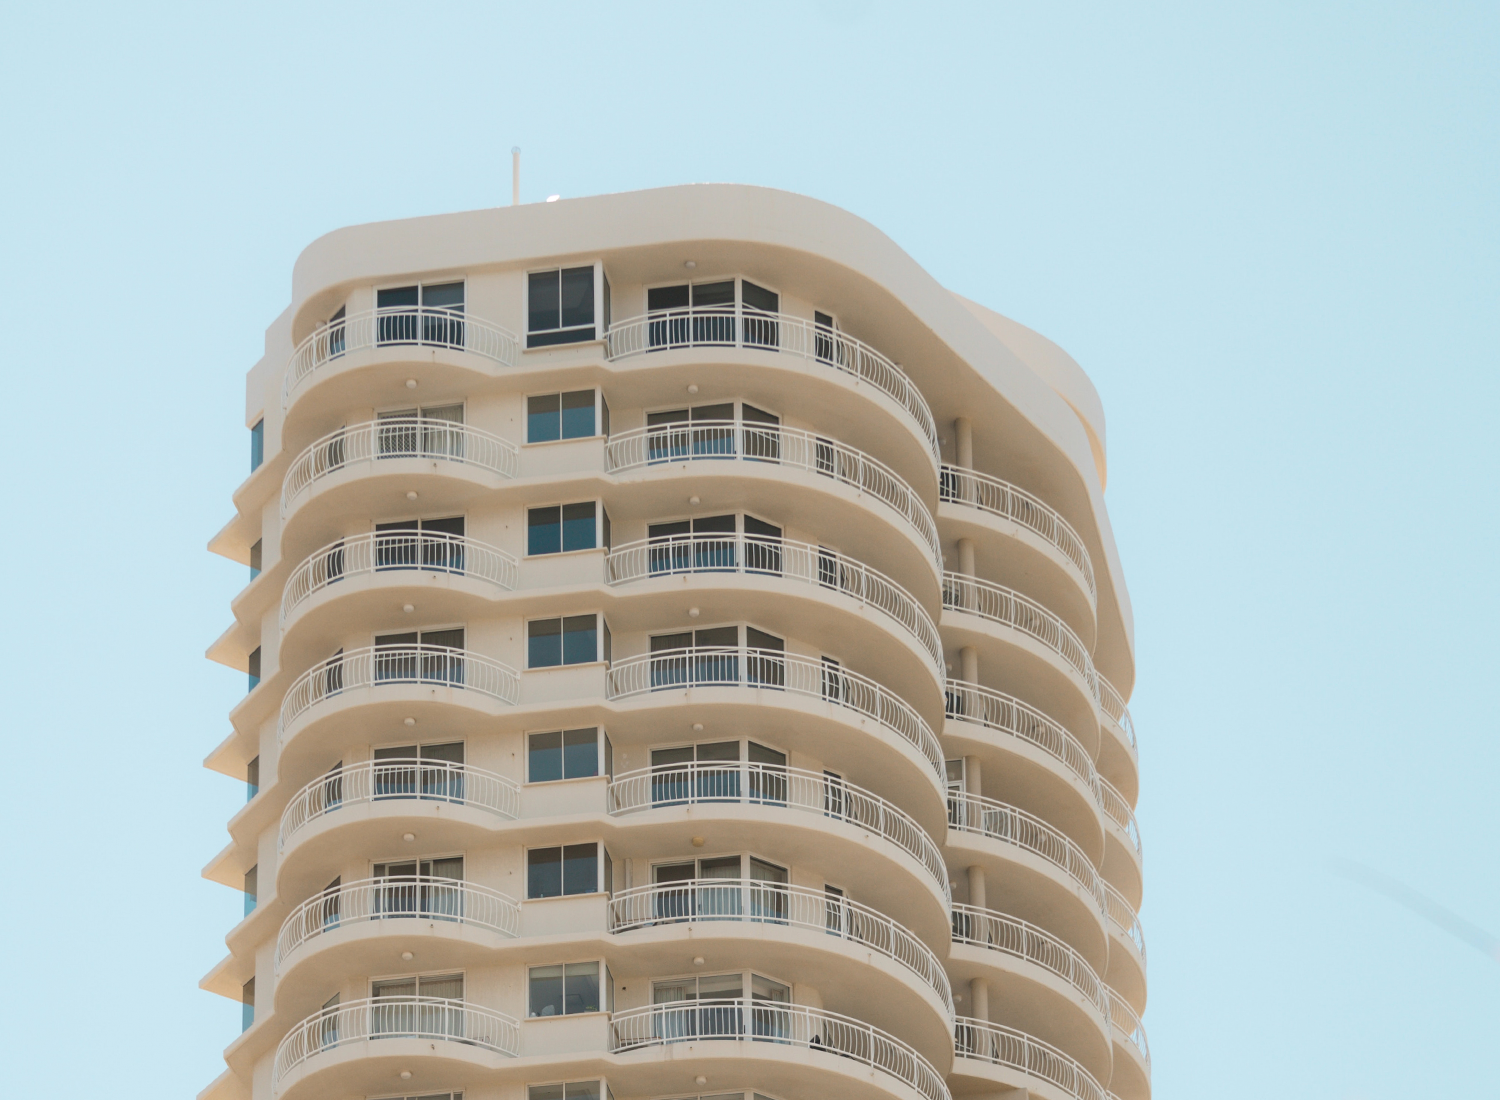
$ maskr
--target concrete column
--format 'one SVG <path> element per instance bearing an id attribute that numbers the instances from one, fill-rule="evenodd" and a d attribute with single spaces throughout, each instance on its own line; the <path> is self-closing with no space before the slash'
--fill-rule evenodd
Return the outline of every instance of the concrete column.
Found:
<path id="1" fill-rule="evenodd" d="M 969 904 L 977 908 L 987 908 L 985 873 L 983 867 L 976 865 L 967 868 Z"/>
<path id="2" fill-rule="evenodd" d="M 956 443 L 956 464 L 960 467 L 966 469 L 973 469 L 973 446 L 972 423 L 969 417 L 960 417 L 955 419 L 954 423 Z"/>
<path id="3" fill-rule="evenodd" d="M 977 978 L 970 980 L 970 1009 L 969 1013 L 973 1018 L 988 1021 L 989 1015 L 987 979 Z"/>
<path id="4" fill-rule="evenodd" d="M 971 539 L 960 537 L 957 541 L 958 555 L 958 572 L 966 576 L 973 577 L 977 575 L 975 563 L 975 542 Z"/>
<path id="5" fill-rule="evenodd" d="M 982 765 L 980 759 L 976 756 L 965 756 L 965 788 L 967 793 L 975 795 L 982 795 Z"/>
<path id="6" fill-rule="evenodd" d="M 978 659 L 977 648 L 970 646 L 960 648 L 960 678 L 967 683 L 975 684 L 979 683 Z"/>

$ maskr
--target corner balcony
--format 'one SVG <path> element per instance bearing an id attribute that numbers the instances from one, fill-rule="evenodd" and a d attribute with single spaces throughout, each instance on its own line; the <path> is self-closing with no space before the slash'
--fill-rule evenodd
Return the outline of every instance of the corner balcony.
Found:
<path id="1" fill-rule="evenodd" d="M 684 308 L 641 315 L 613 323 L 605 336 L 605 356 L 614 362 L 649 353 L 662 353 L 685 348 L 743 349 L 755 353 L 769 352 L 794 357 L 849 377 L 878 391 L 902 410 L 927 448 L 935 465 L 940 461 L 936 426 L 926 400 L 898 365 L 871 346 L 829 326 L 781 313 L 766 313 L 734 307 Z"/>
<path id="2" fill-rule="evenodd" d="M 1115 1041 L 1114 1071 L 1110 1081 L 1110 1092 L 1123 1100 L 1149 1100 L 1151 1059 L 1145 1030 L 1138 1015 L 1119 994 L 1109 989 L 1111 1023 Z"/>
<path id="3" fill-rule="evenodd" d="M 1105 879 L 1122 892 L 1133 907 L 1138 907 L 1143 897 L 1143 850 L 1138 824 L 1129 803 L 1119 791 L 1102 776 L 1097 776 L 1097 787 L 1099 803 L 1106 827 L 1107 843 L 1102 869 Z"/>
<path id="4" fill-rule="evenodd" d="M 1111 775 L 1112 779 L 1134 802 L 1138 783 L 1138 743 L 1131 716 L 1121 693 L 1101 674 L 1098 678 L 1101 711 L 1105 719 L 1101 724 L 1105 734 L 1099 764 L 1101 770 Z"/>
<path id="5" fill-rule="evenodd" d="M 746 999 L 661 1004 L 615 1013 L 611 1022 L 610 1052 L 622 1056 L 690 1042 L 692 1049 L 670 1054 L 675 1064 L 754 1059 L 757 1085 L 784 1095 L 856 1095 L 854 1083 L 876 1071 L 901 1086 L 891 1091 L 910 1100 L 952 1100 L 943 1078 L 927 1059 L 902 1040 L 859 1020 L 808 1006 Z M 809 1069 L 822 1079 L 809 1081 Z"/>
<path id="6" fill-rule="evenodd" d="M 929 658 L 939 677 L 943 674 L 942 644 L 936 625 L 924 607 L 901 585 L 861 562 L 823 547 L 777 538 L 748 535 L 686 535 L 636 541 L 613 549 L 605 560 L 605 583 L 614 587 L 669 577 L 737 575 L 805 585 L 820 593 L 837 593 L 881 613 L 891 624 L 910 636 Z"/>
<path id="7" fill-rule="evenodd" d="M 1125 897 L 1111 886 L 1105 883 L 1104 888 L 1112 948 L 1105 977 L 1107 984 L 1138 1011 L 1145 1009 L 1147 953 L 1142 929 L 1138 916 Z"/>
<path id="8" fill-rule="evenodd" d="M 960 1017 L 955 1026 L 955 1062 L 952 1076 L 972 1079 L 968 1092 L 984 1088 L 1021 1089 L 1039 1100 L 1109 1100 L 1109 1096 L 1096 1078 L 1075 1059 L 1052 1045 L 1015 1029 L 983 1020 Z"/>
<path id="9" fill-rule="evenodd" d="M 519 1054 L 519 1024 L 511 1016 L 465 1001 L 411 996 L 361 999 L 321 1010 L 294 1027 L 277 1048 L 272 1073 L 272 1092 L 283 1097 L 388 1091 L 398 1072 L 420 1060 L 428 1071 L 462 1076 L 499 1068 Z"/>

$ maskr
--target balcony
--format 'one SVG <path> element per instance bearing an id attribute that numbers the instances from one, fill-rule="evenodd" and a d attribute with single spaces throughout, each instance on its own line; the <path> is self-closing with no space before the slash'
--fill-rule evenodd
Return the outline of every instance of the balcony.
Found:
<path id="1" fill-rule="evenodd" d="M 1151 1058 L 1145 1030 L 1139 1017 L 1127 1002 L 1116 991 L 1108 990 L 1110 1001 L 1110 1019 L 1117 1046 L 1126 1050 L 1138 1063 L 1139 1073 L 1134 1075 L 1120 1072 L 1123 1068 L 1116 1062 L 1116 1071 L 1111 1080 L 1111 1088 L 1115 1089 L 1129 1079 L 1129 1085 L 1123 1090 L 1125 1095 L 1133 1097 L 1149 1095 Z"/>
<path id="2" fill-rule="evenodd" d="M 478 474 L 494 479 L 513 479 L 516 475 L 518 449 L 512 442 L 457 422 L 419 417 L 402 417 L 374 420 L 341 428 L 312 443 L 292 462 L 283 481 L 280 508 L 283 519 L 289 515 L 297 501 L 316 484 L 336 473 L 377 473 L 380 463 L 404 460 L 428 460 L 434 469 L 440 465 L 460 476 Z"/>
<path id="3" fill-rule="evenodd" d="M 688 535 L 642 540 L 615 548 L 606 557 L 605 582 L 613 587 L 665 576 L 732 574 L 783 579 L 844 595 L 880 611 L 911 636 L 926 651 L 941 676 L 943 668 L 942 644 L 936 625 L 921 604 L 903 587 L 875 570 L 847 556 L 819 546 L 775 538 L 728 534 L 711 536 Z"/>
<path id="4" fill-rule="evenodd" d="M 386 579 L 396 583 L 409 578 L 413 571 L 448 578 L 469 578 L 502 591 L 514 590 L 517 577 L 517 560 L 503 551 L 471 538 L 432 531 L 387 531 L 341 539 L 316 551 L 294 571 L 284 587 L 279 620 L 283 630 L 292 612 L 310 598 L 337 584 L 357 578 L 390 574 Z"/>
<path id="5" fill-rule="evenodd" d="M 987 1021 L 961 1017 L 955 1022 L 955 1060 L 972 1060 L 1001 1069 L 1000 1083 L 1011 1088 L 1032 1089 L 1044 1097 L 1054 1089 L 1071 1100 L 1108 1100 L 1108 1095 L 1093 1076 L 1073 1058 L 1051 1045 L 1017 1030 Z M 954 1075 L 977 1076 L 970 1068 L 956 1061 Z"/>
<path id="6" fill-rule="evenodd" d="M 843 373 L 877 389 L 901 407 L 914 420 L 936 463 L 939 459 L 937 432 L 928 404 L 900 367 L 874 348 L 829 326 L 780 313 L 766 313 L 737 307 L 686 308 L 642 315 L 613 323 L 605 337 L 605 355 L 611 362 L 676 348 L 716 347 L 740 348 L 791 355 Z"/>
<path id="7" fill-rule="evenodd" d="M 399 645 L 361 648 L 338 654 L 314 666 L 295 681 L 284 698 L 279 717 L 278 737 L 283 739 L 291 725 L 310 710 L 333 699 L 357 692 L 414 686 L 439 687 L 480 700 L 487 699 L 514 706 L 519 698 L 519 676 L 511 667 L 462 649 L 428 645 Z"/>
<path id="8" fill-rule="evenodd" d="M 1098 700 L 1097 678 L 1089 651 L 1075 632 L 1055 614 L 1016 591 L 988 581 L 952 572 L 944 572 L 944 608 L 975 615 L 1025 634 L 1061 658 L 1082 680 L 1096 704 Z"/>
<path id="9" fill-rule="evenodd" d="M 763 1057 L 777 1058 L 777 1048 L 799 1047 L 823 1056 L 846 1059 L 893 1077 L 927 1100 L 952 1100 L 942 1077 L 923 1056 L 899 1039 L 860 1020 L 808 1006 L 744 999 L 669 1003 L 615 1013 L 611 1022 L 610 1053 L 621 1054 L 679 1043 L 699 1044 L 717 1041 L 769 1044 Z"/>
<path id="10" fill-rule="evenodd" d="M 893 510 L 915 535 L 934 564 L 941 568 L 942 556 L 935 522 L 923 501 L 905 480 L 880 461 L 835 441 L 802 430 L 771 425 L 730 421 L 698 421 L 690 423 L 652 426 L 612 435 L 605 448 L 606 471 L 615 474 L 687 462 L 743 461 L 748 464 L 769 464 L 822 476 L 874 498 Z"/>
<path id="11" fill-rule="evenodd" d="M 452 350 L 470 353 L 507 367 L 516 365 L 519 345 L 517 337 L 504 328 L 450 308 L 401 306 L 374 309 L 338 318 L 319 326 L 298 345 L 288 364 L 283 385 L 282 408 L 289 406 L 292 394 L 315 374 L 351 353 L 385 347 L 415 347 Z"/>
<path id="12" fill-rule="evenodd" d="M 955 903 L 952 916 L 952 939 L 955 944 L 965 944 L 1004 954 L 1046 971 L 1065 982 L 1089 1005 L 1095 1009 L 1101 1022 L 1110 1018 L 1109 992 L 1093 969 L 1079 952 L 1053 935 L 1023 920 L 990 910 Z"/>
<path id="13" fill-rule="evenodd" d="M 301 1078 L 345 1047 L 359 1046 L 358 1057 L 371 1058 L 382 1052 L 369 1048 L 378 1042 L 391 1044 L 390 1057 L 433 1055 L 474 1063 L 477 1052 L 508 1058 L 519 1055 L 519 1026 L 516 1020 L 502 1013 L 463 1001 L 411 996 L 361 999 L 322 1010 L 295 1026 L 277 1047 L 272 1074 L 272 1092 L 286 1091 L 289 1077 L 302 1069 Z M 480 1065 L 494 1064 L 489 1058 L 482 1058 Z"/>
<path id="14" fill-rule="evenodd" d="M 701 647 L 651 653 L 617 660 L 606 674 L 606 697 L 612 701 L 644 696 L 661 691 L 707 688 L 750 689 L 757 693 L 774 692 L 807 697 L 874 722 L 912 746 L 926 760 L 939 787 L 946 783 L 943 752 L 936 736 L 918 712 L 898 696 L 866 677 L 814 659 L 769 650 Z"/>
<path id="15" fill-rule="evenodd" d="M 752 880 L 711 879 L 652 884 L 616 894 L 609 904 L 609 931 L 617 934 L 666 924 L 732 922 L 800 928 L 850 941 L 896 962 L 913 973 L 937 995 L 951 1016 L 954 1005 L 946 971 L 934 953 L 913 933 L 880 912 L 850 900 L 803 887 Z"/>
<path id="16" fill-rule="evenodd" d="M 1111 951 L 1111 964 L 1106 977 L 1107 983 L 1133 1004 L 1145 1006 L 1147 954 L 1142 927 L 1138 917 L 1126 898 L 1115 888 L 1106 883 L 1104 887 L 1106 908 L 1112 937 L 1126 946 L 1127 952 L 1119 954 L 1131 960 L 1130 966 L 1117 965 L 1116 953 Z"/>
<path id="17" fill-rule="evenodd" d="M 520 913 L 518 902 L 504 894 L 468 882 L 424 877 L 394 877 L 351 882 L 317 895 L 298 907 L 283 923 L 277 941 L 275 964 L 279 973 L 284 961 L 301 947 L 324 936 L 360 925 L 380 921 L 382 931 L 396 936 L 408 931 L 400 923 L 414 921 L 479 929 L 507 939 L 518 936 Z"/>
<path id="18" fill-rule="evenodd" d="M 843 822 L 881 837 L 918 862 L 938 886 L 946 903 L 951 901 L 945 864 L 936 844 L 913 818 L 885 800 L 833 776 L 784 766 L 742 762 L 692 763 L 636 770 L 616 777 L 608 788 L 608 813 L 617 816 L 665 808 L 701 805 L 748 805 L 773 812 L 794 811 L 815 815 L 822 823 Z"/>

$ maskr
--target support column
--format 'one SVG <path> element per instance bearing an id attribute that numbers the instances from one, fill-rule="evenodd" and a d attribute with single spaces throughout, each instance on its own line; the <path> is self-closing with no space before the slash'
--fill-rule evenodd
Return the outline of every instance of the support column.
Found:
<path id="1" fill-rule="evenodd" d="M 958 417 L 954 422 L 956 445 L 956 465 L 965 469 L 973 469 L 973 446 L 972 423 L 971 419 L 967 417 Z"/>
<path id="2" fill-rule="evenodd" d="M 982 866 L 975 865 L 967 868 L 969 904 L 974 907 L 982 909 L 987 908 L 986 899 L 986 886 L 985 873 Z"/>
<path id="3" fill-rule="evenodd" d="M 982 796 L 982 765 L 980 759 L 976 756 L 965 756 L 965 792 L 977 796 Z"/>
<path id="4" fill-rule="evenodd" d="M 961 679 L 967 683 L 978 684 L 979 680 L 977 648 L 970 646 L 960 648 L 960 665 Z"/>
<path id="5" fill-rule="evenodd" d="M 987 980 L 982 978 L 976 978 L 970 980 L 970 1015 L 974 1018 L 984 1021 L 989 1021 L 988 990 Z"/>
<path id="6" fill-rule="evenodd" d="M 961 538 L 957 540 L 958 558 L 958 572 L 969 577 L 977 576 L 975 561 L 975 542 L 971 539 Z"/>

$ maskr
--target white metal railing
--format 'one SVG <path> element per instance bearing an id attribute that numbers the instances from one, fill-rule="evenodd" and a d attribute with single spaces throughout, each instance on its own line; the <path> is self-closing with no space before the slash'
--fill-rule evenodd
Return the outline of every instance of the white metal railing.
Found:
<path id="1" fill-rule="evenodd" d="M 1147 952 L 1142 928 L 1137 915 L 1123 895 L 1110 884 L 1104 883 L 1106 909 L 1110 921 L 1134 946 L 1144 967 L 1146 962 Z"/>
<path id="2" fill-rule="evenodd" d="M 851 375 L 875 387 L 905 409 L 916 422 L 935 460 L 940 458 L 935 422 L 925 399 L 898 365 L 868 345 L 830 326 L 780 313 L 766 313 L 742 307 L 693 307 L 653 312 L 613 323 L 605 337 L 606 358 L 614 360 L 672 348 L 704 346 L 732 346 L 772 350 L 810 360 Z"/>
<path id="3" fill-rule="evenodd" d="M 384 801 L 421 800 L 444 802 L 492 812 L 502 818 L 517 819 L 520 812 L 520 787 L 514 780 L 467 765 L 439 760 L 390 758 L 366 761 L 336 768 L 303 787 L 290 801 L 281 818 L 277 847 L 282 849 L 293 834 L 311 822 L 346 807 Z"/>
<path id="4" fill-rule="evenodd" d="M 1124 734 L 1133 757 L 1138 755 L 1138 745 L 1132 719 L 1125 702 L 1118 690 L 1103 676 L 1099 674 L 1098 678 L 1101 711 L 1119 727 Z"/>
<path id="5" fill-rule="evenodd" d="M 431 645 L 392 645 L 368 647 L 339 653 L 314 666 L 295 681 L 284 698 L 280 713 L 278 735 L 283 734 L 288 725 L 312 706 L 345 692 L 373 687 L 418 684 L 444 687 L 474 692 L 514 706 L 519 696 L 519 676 L 511 667 L 462 649 Z"/>
<path id="6" fill-rule="evenodd" d="M 1024 526 L 1057 548 L 1074 566 L 1083 582 L 1092 606 L 1097 604 L 1096 582 L 1091 559 L 1081 538 L 1058 512 L 1031 494 L 1007 482 L 970 469 L 945 464 L 941 467 L 940 500 L 978 509 Z"/>
<path id="7" fill-rule="evenodd" d="M 1107 1094 L 1101 1085 L 1078 1061 L 1050 1044 L 1009 1027 L 971 1018 L 957 1019 L 955 1030 L 955 1054 L 959 1057 L 972 1058 L 1013 1069 L 1051 1084 L 1076 1100 L 1106 1100 Z"/>
<path id="8" fill-rule="evenodd" d="M 1145 1029 L 1138 1015 L 1124 999 L 1114 989 L 1107 989 L 1110 1005 L 1110 1018 L 1114 1031 L 1122 1037 L 1128 1045 L 1135 1047 L 1141 1056 L 1149 1074 L 1151 1058 Z"/>
<path id="9" fill-rule="evenodd" d="M 798 429 L 751 422 L 723 421 L 699 421 L 649 426 L 610 436 L 605 449 L 605 469 L 611 473 L 684 461 L 739 460 L 780 464 L 828 477 L 876 497 L 901 515 L 918 533 L 931 552 L 935 563 L 941 565 L 941 552 L 935 521 L 917 493 L 892 469 L 872 457 L 832 440 Z"/>
<path id="10" fill-rule="evenodd" d="M 952 912 L 952 938 L 954 942 L 974 945 L 1022 959 L 1044 968 L 1070 984 L 1098 1010 L 1103 1018 L 1109 1018 L 1110 1004 L 1107 988 L 1087 961 L 1074 949 L 1055 936 L 1017 918 L 986 909 L 955 903 Z"/>
<path id="11" fill-rule="evenodd" d="M 382 531 L 340 539 L 311 554 L 293 573 L 285 585 L 279 618 L 283 626 L 290 612 L 314 593 L 347 578 L 384 572 L 417 571 L 467 577 L 485 581 L 505 590 L 514 590 L 517 578 L 517 559 L 493 546 L 463 536 L 431 531 L 396 530 Z"/>
<path id="12" fill-rule="evenodd" d="M 1016 591 L 989 581 L 949 571 L 943 577 L 944 609 L 966 612 L 1010 627 L 1028 635 L 1056 653 L 1082 676 L 1095 703 L 1099 697 L 1097 677 L 1089 651 L 1074 631 L 1055 614 Z"/>
<path id="13" fill-rule="evenodd" d="M 519 346 L 518 338 L 506 329 L 464 313 L 462 309 L 415 306 L 384 307 L 355 313 L 323 323 L 299 343 L 290 360 L 284 379 L 282 401 L 286 408 L 293 390 L 324 365 L 352 351 L 384 346 L 409 346 L 438 347 L 471 352 L 506 366 L 515 365 Z"/>
<path id="14" fill-rule="evenodd" d="M 428 459 L 480 468 L 505 479 L 516 477 L 517 447 L 507 440 L 457 422 L 421 417 L 394 417 L 353 424 L 329 433 L 306 448 L 292 463 L 284 477 L 281 499 L 281 514 L 285 517 L 292 502 L 318 480 L 356 464 L 408 458 Z"/>
<path id="15" fill-rule="evenodd" d="M 802 1047 L 825 1054 L 846 1058 L 885 1072 L 918 1091 L 927 1100 L 951 1100 L 943 1078 L 923 1056 L 907 1044 L 870 1024 L 842 1015 L 807 1006 L 752 999 L 728 999 L 658 1004 L 615 1013 L 611 1021 L 610 1053 L 622 1053 L 674 1043 L 720 1040 L 761 1042 Z"/>
<path id="16" fill-rule="evenodd" d="M 606 675 L 606 697 L 612 701 L 657 691 L 701 687 L 743 687 L 784 692 L 820 699 L 831 705 L 845 708 L 872 720 L 911 743 L 927 759 L 939 784 L 946 782 L 944 758 L 938 739 L 924 719 L 905 701 L 871 679 L 834 664 L 771 650 L 724 647 L 694 647 L 652 653 L 616 660 Z"/>
<path id="17" fill-rule="evenodd" d="M 814 545 L 765 536 L 727 534 L 719 535 L 684 535 L 642 540 L 614 548 L 607 556 L 605 566 L 606 583 L 613 586 L 653 577 L 679 574 L 730 573 L 782 577 L 846 594 L 885 613 L 912 634 L 927 651 L 940 671 L 944 666 L 941 641 L 937 627 L 926 610 L 904 587 L 877 571 L 838 552 Z"/>
<path id="18" fill-rule="evenodd" d="M 304 902 L 285 920 L 278 935 L 275 962 L 276 968 L 304 943 L 345 926 L 360 923 L 398 919 L 414 919 L 429 922 L 446 922 L 482 928 L 512 939 L 519 933 L 519 904 L 509 896 L 469 882 L 426 876 L 397 876 L 356 881 L 333 887 Z"/>
<path id="19" fill-rule="evenodd" d="M 519 1054 L 519 1025 L 513 1017 L 461 1000 L 411 996 L 360 999 L 323 1009 L 297 1024 L 278 1046 L 273 1067 L 273 1087 L 292 1070 L 316 1055 L 350 1043 L 405 1038 L 450 1042 L 483 1049 L 513 1058 Z"/>
<path id="20" fill-rule="evenodd" d="M 1083 850 L 1063 833 L 1035 816 L 1017 808 L 991 799 L 951 789 L 948 794 L 949 828 L 977 834 L 1009 844 L 1029 852 L 1056 866 L 1092 895 L 1103 913 L 1105 905 L 1104 890 L 1106 886 Z"/>
<path id="21" fill-rule="evenodd" d="M 935 842 L 911 816 L 884 799 L 835 776 L 786 766 L 744 762 L 694 762 L 641 769 L 617 776 L 608 787 L 608 813 L 618 816 L 657 808 L 709 803 L 737 803 L 795 810 L 850 823 L 884 838 L 918 861 L 939 884 L 946 899 L 951 897 L 943 858 Z"/>
<path id="22" fill-rule="evenodd" d="M 1096 772 L 1088 752 L 1071 732 L 1037 709 L 1012 696 L 974 683 L 950 679 L 946 683 L 946 716 L 956 720 L 971 723 L 1015 737 L 1032 745 L 1058 760 L 1093 790 L 1095 786 Z"/>
<path id="23" fill-rule="evenodd" d="M 617 893 L 609 903 L 609 932 L 616 933 L 668 924 L 698 922 L 741 922 L 799 927 L 855 942 L 907 967 L 938 994 L 951 1015 L 953 1008 L 951 989 L 945 969 L 933 951 L 905 927 L 868 906 L 820 890 L 759 880 L 700 879 L 652 884 Z"/>
<path id="24" fill-rule="evenodd" d="M 1129 803 L 1117 789 L 1101 776 L 1097 776 L 1097 787 L 1099 804 L 1104 813 L 1128 838 L 1137 854 L 1142 854 L 1142 844 L 1137 821 Z"/>

